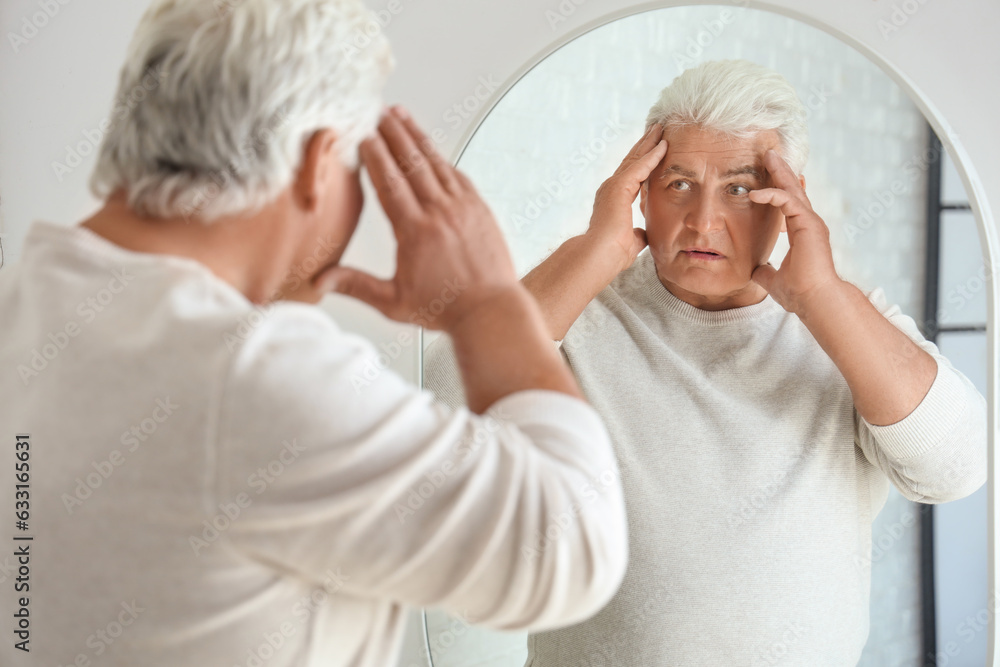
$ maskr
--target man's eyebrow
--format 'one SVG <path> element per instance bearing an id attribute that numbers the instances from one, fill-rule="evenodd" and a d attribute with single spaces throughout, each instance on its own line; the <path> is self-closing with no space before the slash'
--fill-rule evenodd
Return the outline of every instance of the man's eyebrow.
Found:
<path id="1" fill-rule="evenodd" d="M 750 175 L 754 177 L 759 181 L 763 180 L 761 171 L 756 166 L 748 164 L 731 169 L 722 174 L 723 178 L 739 175 Z"/>
<path id="2" fill-rule="evenodd" d="M 662 171 L 658 177 L 662 179 L 668 177 L 672 172 L 687 178 L 695 178 L 698 176 L 694 171 L 687 169 L 675 164 L 675 165 L 666 166 Z"/>
<path id="3" fill-rule="evenodd" d="M 749 164 L 737 167 L 728 170 L 722 174 L 722 178 L 726 178 L 738 175 L 750 175 L 754 177 L 759 181 L 763 181 L 762 173 L 760 169 L 753 165 Z M 675 164 L 664 167 L 659 176 L 660 180 L 668 177 L 672 174 L 677 174 L 687 178 L 697 178 L 697 174 L 693 171 Z"/>

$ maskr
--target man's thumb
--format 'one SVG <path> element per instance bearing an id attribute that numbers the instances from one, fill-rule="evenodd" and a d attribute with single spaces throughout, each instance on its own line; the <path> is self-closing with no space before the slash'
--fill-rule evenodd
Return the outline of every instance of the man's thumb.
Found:
<path id="1" fill-rule="evenodd" d="M 333 266 L 315 279 L 315 285 L 319 291 L 331 291 L 343 294 L 360 300 L 372 306 L 388 316 L 388 311 L 395 301 L 396 293 L 395 284 L 391 281 L 379 279 L 364 272 L 351 268 L 339 266 Z"/>
<path id="2" fill-rule="evenodd" d="M 766 264 L 760 265 L 752 272 L 751 279 L 763 287 L 769 292 L 773 277 L 778 272 L 769 262 Z"/>
<path id="3" fill-rule="evenodd" d="M 640 228 L 633 228 L 633 241 L 631 249 L 631 256 L 634 260 L 648 244 L 646 233 L 644 229 Z"/>

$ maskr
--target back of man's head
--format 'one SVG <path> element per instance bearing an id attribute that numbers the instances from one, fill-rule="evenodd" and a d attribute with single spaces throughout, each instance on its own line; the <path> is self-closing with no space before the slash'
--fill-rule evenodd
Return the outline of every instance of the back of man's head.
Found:
<path id="1" fill-rule="evenodd" d="M 664 88 L 647 116 L 646 129 L 657 123 L 663 125 L 665 131 L 672 125 L 697 125 L 743 139 L 758 131 L 775 130 L 780 138 L 784 149 L 783 157 L 796 174 L 801 174 L 807 161 L 809 147 L 806 109 L 788 80 L 779 73 L 747 60 L 722 60 L 706 62 L 685 71 Z"/>
<path id="2" fill-rule="evenodd" d="M 157 218 L 191 217 L 206 222 L 221 216 L 253 212 L 269 202 L 291 182 L 301 158 L 303 146 L 315 130 L 327 127 L 337 132 L 340 159 L 351 168 L 357 164 L 357 145 L 375 129 L 382 105 L 381 90 L 394 63 L 388 44 L 372 14 L 357 0 L 156 0 L 143 16 L 129 47 L 111 117 L 112 125 L 103 140 L 90 187 L 102 199 L 119 190 L 127 191 L 129 207 L 140 215 Z"/>

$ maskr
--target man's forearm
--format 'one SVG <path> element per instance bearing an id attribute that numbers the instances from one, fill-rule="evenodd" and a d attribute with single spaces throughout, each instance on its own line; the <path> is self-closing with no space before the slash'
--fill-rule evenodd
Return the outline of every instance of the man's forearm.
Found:
<path id="1" fill-rule="evenodd" d="M 549 339 L 542 316 L 530 293 L 519 283 L 513 289 L 503 291 L 465 315 L 447 332 L 452 338 L 457 364 L 461 372 L 468 406 L 473 412 L 481 414 L 497 400 L 511 393 L 531 389 L 547 389 L 582 398 L 578 383 Z"/>
<path id="2" fill-rule="evenodd" d="M 851 390 L 855 406 L 861 416 L 873 425 L 889 425 L 904 419 L 919 405 L 935 380 L 937 365 L 933 357 L 922 349 L 875 308 L 862 291 L 843 280 L 834 282 L 812 297 L 799 317 L 840 370 Z"/>
<path id="3" fill-rule="evenodd" d="M 531 292 L 540 307 L 552 340 L 562 340 L 572 325 L 591 301 L 611 282 L 621 269 L 620 263 L 608 251 L 607 243 L 594 236 L 586 234 L 568 239 L 548 258 L 524 277 L 521 282 Z"/>

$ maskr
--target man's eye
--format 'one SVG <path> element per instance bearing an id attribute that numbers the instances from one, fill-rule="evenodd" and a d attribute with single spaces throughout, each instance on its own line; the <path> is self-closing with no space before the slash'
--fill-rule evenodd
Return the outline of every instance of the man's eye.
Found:
<path id="1" fill-rule="evenodd" d="M 670 187 L 677 190 L 685 191 L 690 189 L 690 185 L 687 181 L 679 180 L 671 183 Z"/>
<path id="2" fill-rule="evenodd" d="M 741 185 L 733 185 L 730 189 L 730 194 L 741 196 L 747 195 L 751 191 L 748 187 Z"/>

